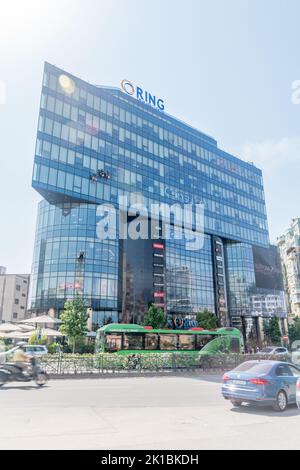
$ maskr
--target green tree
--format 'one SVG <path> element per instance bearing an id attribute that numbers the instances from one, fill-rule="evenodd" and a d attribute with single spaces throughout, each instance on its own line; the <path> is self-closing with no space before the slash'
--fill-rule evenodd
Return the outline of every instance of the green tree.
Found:
<path id="1" fill-rule="evenodd" d="M 203 311 L 198 313 L 196 317 L 197 323 L 198 321 L 198 326 L 207 330 L 212 329 L 214 329 L 218 327 L 218 319 L 216 315 L 208 310 L 209 309 L 204 309 Z"/>
<path id="2" fill-rule="evenodd" d="M 264 321 L 264 332 L 265 336 L 272 344 L 276 345 L 280 345 L 281 343 L 281 330 L 280 330 L 278 318 L 274 317 L 269 320 Z"/>
<path id="3" fill-rule="evenodd" d="M 87 327 L 87 322 L 89 317 L 87 313 L 87 309 L 84 301 L 78 294 L 74 299 L 66 302 L 64 307 L 64 311 L 61 316 L 61 319 L 63 323 L 60 328 L 61 332 L 68 337 L 68 341 L 72 344 L 73 353 L 75 353 L 76 347 L 76 342 L 84 337 L 88 330 Z"/>
<path id="4" fill-rule="evenodd" d="M 300 318 L 295 318 L 295 319 L 291 325 L 289 325 L 289 339 L 291 345 L 295 340 L 300 340 Z"/>
<path id="5" fill-rule="evenodd" d="M 162 309 L 158 308 L 153 303 L 149 308 L 147 313 L 145 314 L 144 321 L 144 326 L 151 326 L 155 329 L 164 328 L 166 325 L 166 318 L 165 314 Z"/>
<path id="6" fill-rule="evenodd" d="M 47 337 L 44 335 L 41 336 L 43 337 L 38 337 L 40 336 L 38 332 L 39 331 L 35 331 L 30 337 L 28 341 L 29 344 L 32 345 L 45 345 L 47 341 Z"/>

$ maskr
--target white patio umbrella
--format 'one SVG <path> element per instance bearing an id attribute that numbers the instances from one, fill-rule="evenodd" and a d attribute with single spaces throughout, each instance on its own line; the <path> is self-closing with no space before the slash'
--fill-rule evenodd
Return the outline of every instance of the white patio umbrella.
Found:
<path id="1" fill-rule="evenodd" d="M 56 330 L 48 328 L 41 328 L 40 330 L 32 329 L 31 331 L 23 332 L 13 332 L 5 334 L 5 338 L 10 339 L 29 339 L 34 333 L 38 333 L 42 336 L 51 337 L 63 337 L 64 335 L 60 332 Z"/>
<path id="2" fill-rule="evenodd" d="M 6 339 L 7 338 L 7 334 L 9 333 L 5 333 L 0 331 L 0 339 Z"/>
<path id="3" fill-rule="evenodd" d="M 32 329 L 32 326 L 26 325 L 21 325 L 13 323 L 2 323 L 4 324 L 0 324 L 0 333 L 7 333 L 21 331 Z"/>
<path id="4" fill-rule="evenodd" d="M 41 331 L 42 335 L 44 335 L 48 337 L 61 337 L 66 336 L 59 331 L 49 328 L 43 328 Z"/>
<path id="5" fill-rule="evenodd" d="M 0 332 L 3 333 L 7 333 L 15 331 L 21 331 L 21 327 L 15 324 L 8 323 L 4 323 L 0 325 Z"/>
<path id="6" fill-rule="evenodd" d="M 32 324 L 47 325 L 52 324 L 52 325 L 56 324 L 60 324 L 63 322 L 62 321 L 56 318 L 54 318 L 48 315 L 40 315 L 42 316 L 33 317 L 20 321 L 19 324 Z"/>
<path id="7" fill-rule="evenodd" d="M 5 335 L 5 339 L 26 339 L 30 338 L 32 334 L 33 334 L 35 330 L 30 330 L 32 331 L 25 331 L 23 332 L 19 331 L 7 333 Z"/>

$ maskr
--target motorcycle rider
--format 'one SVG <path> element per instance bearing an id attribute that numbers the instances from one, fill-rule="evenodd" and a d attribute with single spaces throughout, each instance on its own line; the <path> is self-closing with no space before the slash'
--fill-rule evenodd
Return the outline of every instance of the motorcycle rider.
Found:
<path id="1" fill-rule="evenodd" d="M 20 381 L 24 381 L 28 382 L 34 380 L 39 387 L 43 386 L 47 383 L 48 379 L 47 373 L 42 369 L 39 366 L 35 359 L 34 355 L 28 355 L 24 346 L 28 344 L 24 343 L 19 343 L 13 348 L 5 353 L 10 360 L 10 362 L 6 361 L 3 365 L 0 366 L 0 387 L 9 382 Z"/>
<path id="2" fill-rule="evenodd" d="M 14 353 L 13 360 L 13 361 L 17 367 L 21 370 L 22 374 L 24 374 L 24 372 L 27 368 L 29 363 L 30 363 L 31 358 L 32 357 L 25 353 L 24 345 L 27 343 L 21 342 L 17 344 L 18 348 Z"/>

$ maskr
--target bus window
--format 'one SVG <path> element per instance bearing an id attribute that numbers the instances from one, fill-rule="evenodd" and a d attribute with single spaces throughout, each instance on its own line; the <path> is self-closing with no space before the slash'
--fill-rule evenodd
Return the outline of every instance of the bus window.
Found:
<path id="1" fill-rule="evenodd" d="M 207 344 L 214 338 L 213 336 L 205 335 L 196 335 L 196 350 L 202 350 L 203 347 Z"/>
<path id="2" fill-rule="evenodd" d="M 195 348 L 195 336 L 193 335 L 185 335 L 181 334 L 183 335 L 179 335 L 179 350 L 194 350 Z"/>
<path id="3" fill-rule="evenodd" d="M 108 352 L 112 352 L 117 351 L 122 349 L 122 334 L 120 333 L 111 333 L 113 334 L 108 334 L 106 335 L 105 346 L 105 350 Z"/>
<path id="4" fill-rule="evenodd" d="M 161 334 L 160 337 L 160 350 L 177 350 L 177 335 L 173 334 Z"/>
<path id="5" fill-rule="evenodd" d="M 146 334 L 145 337 L 145 349 L 148 350 L 158 350 L 158 335 L 156 334 Z"/>
<path id="6" fill-rule="evenodd" d="M 129 334 L 124 334 L 124 349 L 127 350 L 140 350 L 144 349 L 143 346 L 143 341 L 144 335 L 140 334 L 131 333 Z"/>

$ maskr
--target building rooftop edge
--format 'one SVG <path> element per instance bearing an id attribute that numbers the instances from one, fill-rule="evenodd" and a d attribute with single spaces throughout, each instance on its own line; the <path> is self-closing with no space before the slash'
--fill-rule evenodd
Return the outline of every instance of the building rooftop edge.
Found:
<path id="1" fill-rule="evenodd" d="M 262 176 L 262 170 L 253 163 L 249 162 L 226 151 L 219 147 L 216 139 L 208 134 L 203 132 L 195 127 L 191 125 L 168 113 L 159 111 L 153 108 L 150 109 L 159 116 L 161 114 L 175 121 L 179 124 L 183 125 L 187 128 L 194 132 L 198 133 L 201 139 L 201 135 L 209 140 L 206 143 L 216 147 L 220 153 L 221 152 L 226 156 L 240 162 L 249 168 L 254 169 Z M 107 86 L 100 85 L 92 83 L 73 74 L 67 71 L 63 68 L 49 62 L 45 60 L 44 64 L 46 68 L 47 67 L 54 68 L 67 74 L 76 80 L 78 80 L 90 86 L 101 89 L 108 92 L 113 92 L 113 94 L 124 95 L 130 101 L 137 101 L 141 107 L 147 105 L 124 93 L 117 87 Z"/>

